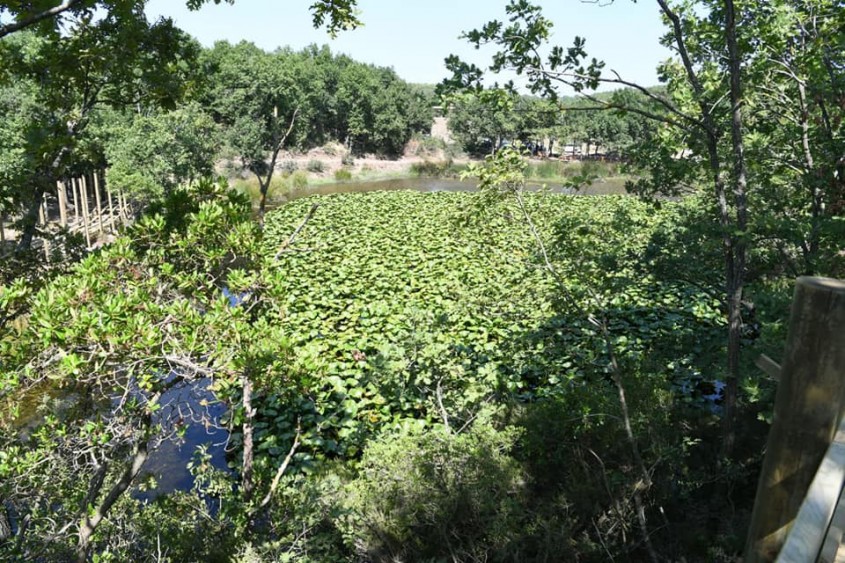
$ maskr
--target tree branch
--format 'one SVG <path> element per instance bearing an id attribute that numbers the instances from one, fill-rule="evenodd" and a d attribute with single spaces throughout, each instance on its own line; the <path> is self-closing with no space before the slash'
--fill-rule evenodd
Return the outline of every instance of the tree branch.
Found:
<path id="1" fill-rule="evenodd" d="M 82 0 L 66 0 L 59 5 L 24 19 L 0 26 L 0 38 L 35 24 L 46 19 L 56 16 L 68 10 L 81 3 Z"/>
<path id="2" fill-rule="evenodd" d="M 278 251 L 274 256 L 274 260 L 278 260 L 281 254 L 292 245 L 298 235 L 313 216 L 320 204 L 314 203 L 311 207 L 303 220 L 293 232 L 287 241 L 283 243 Z"/>
<path id="3" fill-rule="evenodd" d="M 266 495 L 259 505 L 259 509 L 263 509 L 270 501 L 272 496 L 277 488 L 281 478 L 289 465 L 300 443 L 301 429 L 298 423 L 296 433 L 291 447 L 283 462 L 277 471 Z"/>

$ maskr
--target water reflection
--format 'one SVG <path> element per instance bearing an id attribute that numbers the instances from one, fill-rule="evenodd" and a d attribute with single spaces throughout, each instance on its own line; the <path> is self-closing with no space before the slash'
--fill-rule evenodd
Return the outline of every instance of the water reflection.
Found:
<path id="1" fill-rule="evenodd" d="M 217 424 L 226 411 L 226 406 L 217 401 L 214 394 L 210 389 L 212 382 L 209 377 L 186 382 L 166 392 L 161 399 L 162 408 L 155 413 L 153 424 L 161 426 L 170 438 L 164 440 L 151 452 L 143 470 L 141 482 L 150 476 L 154 479 L 155 487 L 147 490 L 134 489 L 132 496 L 137 499 L 148 500 L 164 494 L 180 490 L 189 490 L 195 481 L 186 466 L 199 445 L 207 445 L 212 465 L 218 469 L 227 469 L 225 447 L 228 441 L 228 432 Z"/>

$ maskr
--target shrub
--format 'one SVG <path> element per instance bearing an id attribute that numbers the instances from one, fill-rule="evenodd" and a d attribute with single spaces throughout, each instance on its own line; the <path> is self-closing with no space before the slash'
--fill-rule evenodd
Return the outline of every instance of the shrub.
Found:
<path id="1" fill-rule="evenodd" d="M 351 152 L 346 152 L 343 156 L 341 162 L 343 166 L 353 166 L 354 164 L 354 157 Z"/>
<path id="2" fill-rule="evenodd" d="M 417 134 L 411 142 L 417 144 L 413 151 L 416 156 L 435 155 L 437 153 L 446 149 L 446 144 L 444 140 L 440 138 Z"/>
<path id="3" fill-rule="evenodd" d="M 334 174 L 335 180 L 341 182 L 346 181 L 350 181 L 352 178 L 352 173 L 346 169 L 342 168 L 336 170 Z"/>
<path id="4" fill-rule="evenodd" d="M 426 160 L 422 162 L 414 163 L 411 166 L 411 172 L 416 175 L 422 177 L 441 177 L 449 175 L 454 175 L 453 163 L 451 159 L 445 161 L 437 162 Z"/>
<path id="5" fill-rule="evenodd" d="M 364 559 L 377 561 L 416 560 L 484 560 L 493 555 L 501 556 L 513 539 L 512 535 L 521 533 L 521 498 L 524 479 L 519 465 L 508 453 L 517 438 L 515 429 L 496 430 L 487 416 L 481 416 L 468 431 L 457 435 L 444 429 L 420 430 L 416 426 L 382 437 L 368 447 L 363 457 L 358 478 L 349 485 L 347 528 L 348 540 L 359 548 Z"/>
<path id="6" fill-rule="evenodd" d="M 321 149 L 323 153 L 329 156 L 335 156 L 343 151 L 344 151 L 344 146 L 336 141 L 330 141 L 322 146 Z"/>
<path id="7" fill-rule="evenodd" d="M 561 175 L 561 167 L 557 161 L 545 161 L 538 164 L 531 164 L 527 172 L 528 176 L 533 178 L 550 179 Z"/>
<path id="8" fill-rule="evenodd" d="M 325 169 L 325 165 L 323 161 L 316 159 L 311 159 L 307 164 L 306 168 L 309 172 L 316 173 L 322 173 Z"/>
<path id="9" fill-rule="evenodd" d="M 298 164 L 294 161 L 288 160 L 280 163 L 279 168 L 283 175 L 290 175 L 298 170 Z"/>

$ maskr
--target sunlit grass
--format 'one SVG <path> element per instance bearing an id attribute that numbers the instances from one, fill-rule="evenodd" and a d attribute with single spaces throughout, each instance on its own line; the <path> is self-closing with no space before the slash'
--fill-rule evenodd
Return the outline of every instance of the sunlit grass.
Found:
<path id="1" fill-rule="evenodd" d="M 269 203 L 282 201 L 288 198 L 293 191 L 304 189 L 308 184 L 308 177 L 304 172 L 298 171 L 291 174 L 275 174 L 272 180 L 267 193 L 267 199 Z M 252 202 L 257 205 L 260 200 L 260 188 L 258 180 L 254 177 L 250 177 L 246 179 L 238 178 L 229 181 L 232 188 L 241 193 L 248 195 Z"/>

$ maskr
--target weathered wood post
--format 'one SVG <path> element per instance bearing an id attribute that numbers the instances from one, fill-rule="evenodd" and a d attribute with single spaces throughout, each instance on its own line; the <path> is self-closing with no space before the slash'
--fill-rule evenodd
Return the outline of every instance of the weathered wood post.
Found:
<path id="1" fill-rule="evenodd" d="M 75 221 L 78 222 L 80 218 L 80 212 L 78 192 L 76 185 L 76 181 L 72 178 L 70 180 L 70 184 L 73 201 L 74 213 Z"/>
<path id="2" fill-rule="evenodd" d="M 60 223 L 61 227 L 67 227 L 67 201 L 66 184 L 61 181 L 57 181 L 56 185 L 60 218 Z"/>
<path id="3" fill-rule="evenodd" d="M 82 210 L 83 224 L 87 247 L 90 249 L 91 245 L 90 228 L 88 206 L 88 198 L 87 187 L 84 181 L 84 177 L 77 180 L 80 196 L 80 202 Z"/>
<path id="4" fill-rule="evenodd" d="M 108 201 L 110 221 L 110 230 L 113 234 L 117 232 L 117 219 L 115 215 L 112 192 L 109 186 L 109 183 L 104 181 L 105 189 Z"/>
<path id="5" fill-rule="evenodd" d="M 46 193 L 39 209 L 39 217 L 42 227 L 46 235 L 46 231 L 48 227 L 48 210 L 47 208 Z M 46 263 L 50 263 L 50 244 L 45 235 L 42 240 Z"/>
<path id="6" fill-rule="evenodd" d="M 97 214 L 98 220 L 98 229 L 101 236 L 105 234 L 103 223 L 103 213 L 101 199 L 100 188 L 98 176 L 95 170 L 92 175 L 93 181 L 96 205 Z"/>
<path id="7" fill-rule="evenodd" d="M 121 216 L 123 220 L 124 225 L 129 223 L 129 217 L 128 202 L 123 190 L 119 188 L 118 191 L 118 201 L 121 212 Z"/>
<path id="8" fill-rule="evenodd" d="M 801 277 L 796 281 L 787 340 L 776 397 L 772 426 L 769 433 L 766 454 L 760 476 L 746 549 L 746 562 L 773 561 L 778 554 L 801 504 L 845 412 L 845 281 L 814 277 Z"/>

